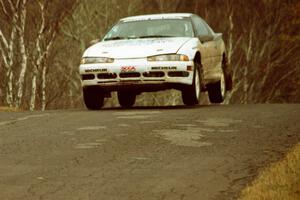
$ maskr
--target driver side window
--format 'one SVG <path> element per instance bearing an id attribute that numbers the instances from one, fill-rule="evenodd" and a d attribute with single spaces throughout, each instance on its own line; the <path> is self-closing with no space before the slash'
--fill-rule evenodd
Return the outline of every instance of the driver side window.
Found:
<path id="1" fill-rule="evenodd" d="M 205 25 L 200 18 L 196 17 L 194 17 L 193 20 L 194 25 L 196 34 L 198 36 L 207 36 L 211 34 L 209 32 Z"/>

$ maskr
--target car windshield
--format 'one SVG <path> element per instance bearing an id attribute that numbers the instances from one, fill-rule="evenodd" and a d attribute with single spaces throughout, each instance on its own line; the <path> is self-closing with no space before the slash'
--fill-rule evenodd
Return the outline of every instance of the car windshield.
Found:
<path id="1" fill-rule="evenodd" d="M 133 21 L 121 22 L 117 24 L 108 32 L 104 38 L 104 40 L 109 40 L 130 39 L 143 38 L 166 37 L 193 37 L 194 35 L 191 21 L 187 19 L 159 19 L 155 20 L 147 20 Z"/>

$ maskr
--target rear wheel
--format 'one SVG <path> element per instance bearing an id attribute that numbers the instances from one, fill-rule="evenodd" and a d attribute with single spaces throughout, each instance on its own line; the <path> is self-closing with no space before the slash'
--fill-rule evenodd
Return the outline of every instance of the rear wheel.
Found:
<path id="1" fill-rule="evenodd" d="M 132 107 L 135 103 L 136 98 L 136 94 L 128 92 L 118 92 L 118 97 L 119 105 L 120 103 L 121 107 L 128 108 Z"/>
<path id="2" fill-rule="evenodd" d="M 226 93 L 226 82 L 225 75 L 222 69 L 222 73 L 220 81 L 213 83 L 207 85 L 208 94 L 210 102 L 213 103 L 222 103 L 224 101 Z"/>
<path id="3" fill-rule="evenodd" d="M 86 87 L 88 88 L 83 88 L 83 94 L 84 102 L 87 108 L 91 110 L 98 110 L 102 108 L 104 101 L 104 96 L 100 89 L 95 87 Z"/>
<path id="4" fill-rule="evenodd" d="M 187 86 L 182 92 L 182 99 L 184 104 L 190 106 L 198 104 L 200 101 L 201 88 L 202 76 L 201 65 L 197 63 L 195 63 L 194 75 L 193 79 L 193 83 L 191 86 Z"/>

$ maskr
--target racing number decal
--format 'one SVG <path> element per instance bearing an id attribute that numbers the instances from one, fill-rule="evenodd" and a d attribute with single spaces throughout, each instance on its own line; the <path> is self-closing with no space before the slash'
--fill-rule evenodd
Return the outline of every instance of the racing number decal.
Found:
<path id="1" fill-rule="evenodd" d="M 133 66 L 124 66 L 122 67 L 121 68 L 121 72 L 132 72 L 136 71 L 136 68 Z"/>

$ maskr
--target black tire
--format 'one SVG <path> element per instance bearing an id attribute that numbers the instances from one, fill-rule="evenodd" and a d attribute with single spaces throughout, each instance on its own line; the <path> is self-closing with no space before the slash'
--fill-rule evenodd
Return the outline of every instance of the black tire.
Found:
<path id="1" fill-rule="evenodd" d="M 118 100 L 120 105 L 124 108 L 128 108 L 132 107 L 135 103 L 136 99 L 136 94 L 128 92 L 124 92 L 126 91 L 122 92 L 118 92 Z"/>
<path id="2" fill-rule="evenodd" d="M 232 72 L 232 71 L 227 61 L 227 57 L 225 55 L 223 56 L 222 67 L 223 71 L 225 75 L 225 83 L 226 91 L 231 91 L 233 87 Z"/>
<path id="3" fill-rule="evenodd" d="M 104 96 L 100 89 L 95 87 L 85 87 L 87 88 L 83 88 L 83 94 L 84 102 L 86 106 L 89 110 L 99 110 L 103 107 L 104 101 Z"/>
<path id="4" fill-rule="evenodd" d="M 194 75 L 193 80 L 193 84 L 190 86 L 188 86 L 182 90 L 182 99 L 184 104 L 189 106 L 193 106 L 194 105 L 199 104 L 200 100 L 201 89 L 202 85 L 202 71 L 201 64 L 197 63 L 195 63 Z"/>
<path id="5" fill-rule="evenodd" d="M 213 83 L 207 85 L 208 95 L 209 99 L 211 103 L 222 103 L 224 101 L 226 94 L 227 89 L 226 86 L 226 80 L 225 75 L 222 69 L 222 77 L 220 81 Z"/>
<path id="6" fill-rule="evenodd" d="M 226 87 L 226 91 L 231 91 L 233 87 L 233 82 L 231 73 L 227 73 L 227 76 L 225 72 L 225 79 L 226 83 L 225 81 Z"/>

